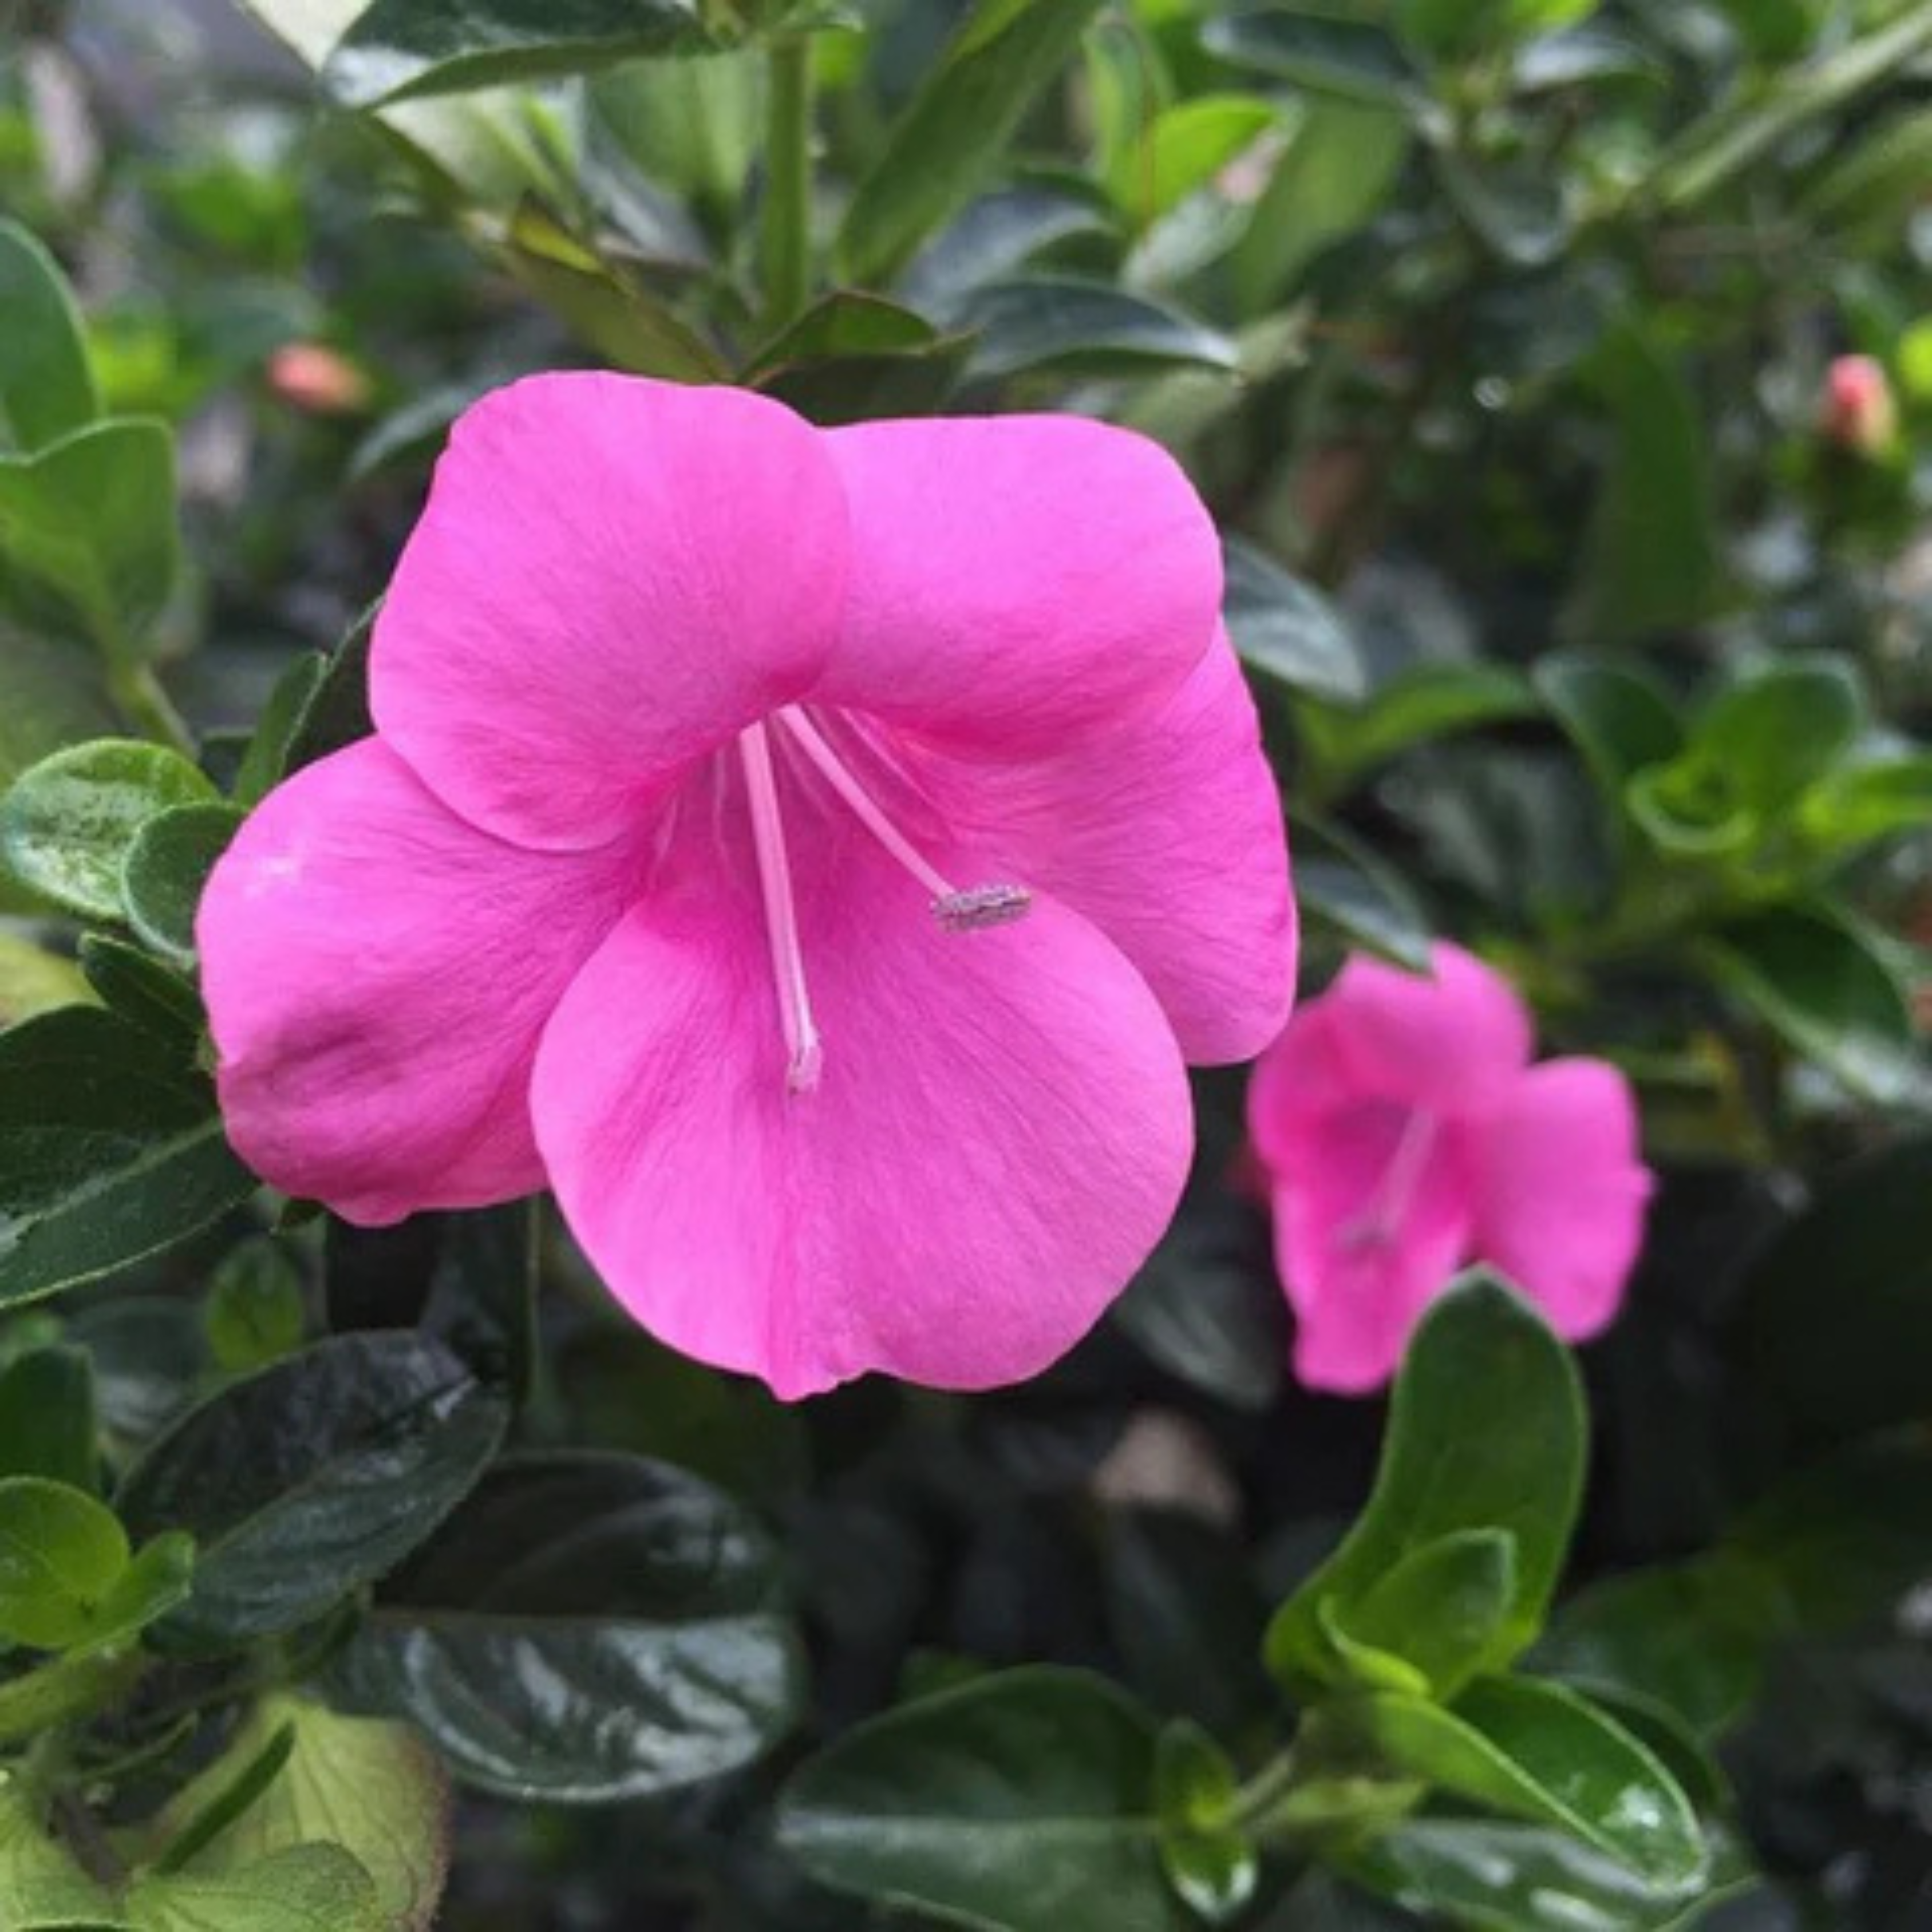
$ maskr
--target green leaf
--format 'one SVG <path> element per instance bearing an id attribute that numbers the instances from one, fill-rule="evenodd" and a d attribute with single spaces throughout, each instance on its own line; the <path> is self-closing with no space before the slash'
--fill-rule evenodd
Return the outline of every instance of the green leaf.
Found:
<path id="1" fill-rule="evenodd" d="M 134 654 L 172 594 L 179 565 L 172 435 L 165 423 L 144 418 L 118 418 L 93 423 L 28 454 L 0 455 L 0 564 L 56 593 L 78 614 L 92 641 L 124 657 Z"/>
<path id="2" fill-rule="evenodd" d="M 1236 1917 L 1252 1899 L 1259 1880 L 1259 1860 L 1255 1844 L 1245 1832 L 1231 1822 L 1238 1801 L 1238 1782 L 1234 1765 L 1219 1746 L 1196 1726 L 1184 1721 L 1167 1725 L 1157 1740 L 1155 1778 L 1160 1857 L 1169 1882 L 1191 1910 L 1214 1924 Z"/>
<path id="3" fill-rule="evenodd" d="M 113 1928 L 116 1916 L 112 1904 L 104 1891 L 88 1878 L 63 1844 L 49 1833 L 38 1806 L 22 1780 L 10 1779 L 0 1790 L 0 1925 L 26 1932 L 44 1928 L 49 1932 L 99 1932 Z"/>
<path id="4" fill-rule="evenodd" d="M 1713 602 L 1718 575 L 1718 554 L 1706 427 L 1680 365 L 1634 324 L 1613 329 L 1586 366 L 1586 374 L 1608 406 L 1616 436 L 1599 489 L 1581 574 L 1568 615 L 1571 627 L 1585 642 L 1615 641 L 1705 616 Z"/>
<path id="5" fill-rule="evenodd" d="M 1323 1722 L 1346 1724 L 1394 1766 L 1443 1792 L 1525 1821 L 1556 1827 L 1636 1874 L 1648 1886 L 1674 1888 L 1694 1887 L 1708 1868 L 1708 1854 L 1694 1808 L 1676 1781 L 1648 1748 L 1575 1693 L 1539 1679 L 1494 1678 L 1474 1684 L 1453 1709 L 1394 1693 L 1376 1693 L 1346 1706 L 1324 1707 Z"/>
<path id="6" fill-rule="evenodd" d="M 77 641 L 31 635 L 0 622 L 0 789 L 31 766 L 65 746 L 114 735 L 127 725 L 107 691 L 104 668 L 95 653 Z"/>
<path id="7" fill-rule="evenodd" d="M 786 1785 L 777 1810 L 778 1843 L 811 1876 L 835 1889 L 932 1914 L 980 1932 L 1184 1932 L 1191 1920 L 1166 1886 L 1159 1856 L 1160 1821 L 1154 1810 L 1156 1740 L 1153 1720 L 1112 1684 L 1083 1673 L 1038 1666 L 1000 1673 L 920 1701 L 859 1726 L 806 1764 Z"/>
<path id="8" fill-rule="evenodd" d="M 940 57 L 930 70 L 853 195 L 840 232 L 839 251 L 853 280 L 867 286 L 884 286 L 928 235 L 970 201 L 995 168 L 1034 100 L 1071 58 L 1100 0 L 1061 0 L 1045 7 L 1028 0 L 976 0 Z"/>
<path id="9" fill-rule="evenodd" d="M 1426 914 L 1407 884 L 1371 847 L 1334 824 L 1298 817 L 1292 821 L 1291 843 L 1294 856 L 1296 895 L 1304 914 L 1334 928 L 1346 941 L 1417 973 L 1428 971 L 1432 930 Z"/>
<path id="10" fill-rule="evenodd" d="M 1822 777 L 1799 801 L 1798 826 L 1808 844 L 1835 854 L 1932 824 L 1932 754 L 1916 753 L 1840 766 Z"/>
<path id="11" fill-rule="evenodd" d="M 697 206 L 716 232 L 728 232 L 742 210 L 746 190 L 763 142 L 763 68 L 758 52 L 746 50 L 675 60 L 644 60 L 598 74 L 586 82 L 584 97 L 592 132 L 608 140 L 649 180 Z"/>
<path id="12" fill-rule="evenodd" d="M 368 662 L 374 628 L 381 607 L 380 599 L 360 614 L 327 660 L 322 678 L 303 710 L 292 736 L 285 764 L 288 774 L 374 734 L 374 727 L 368 700 Z"/>
<path id="13" fill-rule="evenodd" d="M 980 333 L 970 367 L 973 375 L 987 380 L 1045 370 L 1090 375 L 1136 374 L 1166 368 L 1192 366 L 1231 374 L 1239 369 L 1239 352 L 1227 337 L 1169 304 L 1126 292 L 1106 283 L 1064 276 L 1037 276 L 985 286 L 962 305 L 961 326 Z"/>
<path id="14" fill-rule="evenodd" d="M 106 1006 L 140 1029 L 176 1046 L 183 1062 L 192 1060 L 203 1028 L 202 1004 L 194 987 L 176 971 L 127 943 L 103 934 L 88 934 L 82 937 L 80 949 L 80 964 L 88 983 Z"/>
<path id="15" fill-rule="evenodd" d="M 1594 11 L 1599 0 L 1398 0 L 1396 22 L 1405 39 L 1436 56 L 1450 58 L 1466 57 L 1496 44 L 1572 26 Z"/>
<path id="16" fill-rule="evenodd" d="M 1903 226 L 1918 202 L 1932 166 L 1932 112 L 1919 109 L 1889 117 L 1854 140 L 1835 160 L 1800 187 L 1796 210 L 1815 229 L 1837 242 L 1851 240 L 1881 248 Z"/>
<path id="17" fill-rule="evenodd" d="M 1346 1630 L 1349 1639 L 1406 1662 L 1420 1676 L 1424 1688 L 1438 1699 L 1448 1700 L 1496 1652 L 1500 1633 L 1516 1600 L 1515 1543 L 1506 1531 L 1478 1528 L 1456 1532 L 1411 1550 L 1360 1598 L 1346 1613 Z"/>
<path id="18" fill-rule="evenodd" d="M 704 382 L 728 380 L 729 369 L 711 346 L 676 314 L 620 268 L 582 242 L 540 206 L 527 200 L 516 208 L 505 232 L 504 254 L 507 267 L 520 283 L 556 312 L 584 340 L 622 370 L 682 381 Z"/>
<path id="19" fill-rule="evenodd" d="M 208 1225 L 254 1192 L 257 1183 L 227 1148 L 211 1086 L 164 1041 L 107 1011 L 75 1006 L 44 1016 L 0 1035 L 0 1304 L 36 1298 L 100 1276 L 170 1246 Z"/>
<path id="20" fill-rule="evenodd" d="M 1479 163 L 1450 152 L 1438 150 L 1433 156 L 1438 178 L 1447 198 L 1487 248 L 1506 264 L 1517 268 L 1544 268 L 1560 259 L 1576 233 L 1576 222 L 1572 198 L 1564 178 L 1526 158 L 1499 163 Z"/>
<path id="21" fill-rule="evenodd" d="M 208 877 L 240 829 L 244 814 L 236 806 L 220 802 L 175 807 L 143 822 L 125 854 L 121 889 L 129 921 L 138 936 L 158 952 L 178 965 L 190 965 L 196 953 L 195 919 Z"/>
<path id="22" fill-rule="evenodd" d="M 1333 1681 L 1335 1673 L 1320 1614 L 1325 1600 L 1345 1628 L 1358 1606 L 1414 1552 L 1461 1532 L 1492 1529 L 1514 1539 L 1515 1594 L 1486 1651 L 1467 1667 L 1500 1669 L 1539 1632 L 1558 1576 L 1580 1498 L 1586 1453 L 1583 1404 L 1575 1367 L 1568 1352 L 1531 1308 L 1490 1276 L 1464 1276 L 1432 1305 L 1416 1330 L 1396 1384 L 1380 1468 L 1369 1504 L 1341 1546 L 1277 1612 L 1265 1641 L 1269 1669 L 1292 1689 Z"/>
<path id="23" fill-rule="evenodd" d="M 1923 1079 L 1910 1006 L 1886 962 L 1858 934 L 1822 908 L 1786 908 L 1770 910 L 1729 925 L 1702 942 L 1702 952 L 1719 981 L 1801 1054 L 1833 1076 L 1854 1094 L 1881 1105 L 1900 1104 L 1922 1090 Z"/>
<path id="24" fill-rule="evenodd" d="M 209 1876 L 256 1863 L 292 1845 L 328 1840 L 350 1851 L 372 1878 L 383 1932 L 430 1932 L 446 1877 L 450 1850 L 450 1794 L 447 1778 L 422 1740 L 406 1725 L 342 1716 L 308 1699 L 277 1692 L 252 1708 L 220 1760 L 184 1789 L 142 1832 L 145 1857 L 179 1843 L 178 1835 L 234 1791 L 236 1774 L 274 1760 L 280 1740 L 286 1744 L 275 1773 L 178 1866 L 190 1876 Z"/>
<path id="25" fill-rule="evenodd" d="M 302 1345 L 307 1324 L 302 1275 L 286 1245 L 266 1236 L 245 1241 L 229 1252 L 214 1270 L 202 1313 L 211 1352 L 220 1369 L 230 1374 L 252 1373 L 292 1353 Z"/>
<path id="26" fill-rule="evenodd" d="M 293 1753 L 296 1736 L 293 1723 L 286 1721 L 265 1737 L 251 1736 L 244 1726 L 221 1759 L 178 1795 L 155 1824 L 154 1849 L 146 1860 L 160 1874 L 182 1871 L 248 1813 L 281 1774 Z"/>
<path id="27" fill-rule="evenodd" d="M 92 1648 L 123 1644 L 159 1621 L 186 1600 L 192 1589 L 196 1554 L 193 1538 L 178 1532 L 166 1532 L 150 1540 L 136 1553 L 98 1609 L 86 1647 Z"/>
<path id="28" fill-rule="evenodd" d="M 1210 183 L 1222 169 L 1253 145 L 1280 117 L 1273 103 L 1253 95 L 1229 93 L 1201 94 L 1159 112 L 1142 138 L 1130 146 L 1107 183 L 1114 200 L 1139 226 L 1145 227 Z"/>
<path id="29" fill-rule="evenodd" d="M 1581 654 L 1558 653 L 1540 660 L 1532 673 L 1534 685 L 1550 712 L 1574 742 L 1603 792 L 1621 806 L 1625 786 L 1636 772 L 1672 760 L 1683 748 L 1684 733 L 1677 710 L 1665 689 L 1643 671 L 1628 664 Z"/>
<path id="30" fill-rule="evenodd" d="M 364 109 L 415 97 L 592 71 L 639 56 L 700 50 L 709 45 L 692 0 L 373 0 L 330 52 L 321 70 L 324 82 L 345 104 Z"/>
<path id="31" fill-rule="evenodd" d="M 92 1637 L 100 1607 L 128 1568 L 130 1553 L 127 1535 L 112 1511 L 84 1491 L 40 1477 L 16 1477 L 0 1480 L 0 1638 L 43 1649 L 67 1649 Z"/>
<path id="32" fill-rule="evenodd" d="M 388 1932 L 379 1912 L 374 1881 L 352 1854 L 340 1845 L 317 1843 L 290 1848 L 249 1866 L 213 1876 L 148 1875 L 136 1880 L 124 1907 L 130 1932 Z"/>
<path id="33" fill-rule="evenodd" d="M 500 1463 L 421 1554 L 381 1592 L 343 1666 L 346 1688 L 359 1705 L 412 1720 L 460 1780 L 509 1796 L 572 1803 L 603 1803 L 663 1792 L 737 1768 L 760 1755 L 790 1723 L 797 1692 L 795 1636 L 779 1606 L 776 1553 L 761 1529 L 728 1498 L 683 1472 L 638 1458 L 588 1454 L 520 1457 Z"/>
<path id="34" fill-rule="evenodd" d="M 29 452 L 38 448 L 92 422 L 100 409 L 80 318 L 66 281 L 50 254 L 32 234 L 13 220 L 0 220 L 0 312 L 8 320 L 0 338 L 0 444 Z"/>
<path id="35" fill-rule="evenodd" d="M 1325 765 L 1338 774 L 1354 777 L 1420 744 L 1530 715 L 1537 709 L 1530 688 L 1517 673 L 1489 662 L 1424 661 L 1412 664 L 1380 686 L 1365 704 L 1352 711 L 1309 709 L 1302 714 L 1304 733 L 1318 750 Z"/>
<path id="36" fill-rule="evenodd" d="M 192 1602 L 168 1624 L 170 1636 L 198 1646 L 293 1629 L 325 1612 L 349 1592 L 384 1574 L 425 1539 L 473 1485 L 500 1446 L 507 1417 L 502 1398 L 477 1383 L 444 1346 L 411 1334 L 336 1336 L 223 1390 L 176 1424 L 128 1473 L 119 1496 L 123 1517 L 139 1532 L 185 1528 L 196 1535 L 201 1552 Z"/>
<path id="37" fill-rule="evenodd" d="M 926 317 L 881 298 L 850 292 L 838 292 L 819 302 L 758 353 L 742 379 L 748 385 L 773 394 L 814 422 L 835 424 L 886 415 L 930 414 L 952 391 L 963 374 L 972 344 L 966 335 L 943 335 Z"/>
<path id="38" fill-rule="evenodd" d="M 1238 538 L 1226 540 L 1225 618 L 1231 640 L 1244 664 L 1294 688 L 1343 705 L 1359 701 L 1367 694 L 1367 674 L 1354 640 L 1342 616 L 1322 593 L 1295 578 L 1259 550 Z"/>
<path id="39" fill-rule="evenodd" d="M 902 279 L 904 292 L 915 308 L 950 324 L 963 302 L 975 289 L 1013 278 L 1048 250 L 1075 238 L 1109 236 L 1114 231 L 1113 218 L 1103 199 L 1088 184 L 1028 181 L 986 196 L 963 212 L 914 260 Z"/>
<path id="40" fill-rule="evenodd" d="M 28 1351 L 0 1371 L 0 1478 L 36 1476 L 91 1492 L 98 1486 L 100 1462 L 93 1370 L 90 1358 L 82 1350 L 58 1345 Z"/>
<path id="41" fill-rule="evenodd" d="M 1696 722 L 1688 755 L 1720 770 L 1728 791 L 1761 820 L 1772 817 L 1837 765 L 1866 722 L 1867 705 L 1862 682 L 1855 668 L 1841 656 L 1820 654 L 1763 665 L 1720 691 Z"/>
<path id="42" fill-rule="evenodd" d="M 1210 21 L 1202 37 L 1208 49 L 1226 62 L 1311 90 L 1378 105 L 1412 107 L 1422 98 L 1420 77 L 1394 36 L 1367 22 L 1277 7 L 1219 16 Z"/>
<path id="43" fill-rule="evenodd" d="M 136 836 L 148 820 L 176 806 L 216 800 L 214 785 L 194 765 L 164 747 L 111 739 L 79 746 L 46 758 L 19 778 L 0 804 L 0 858 L 17 879 L 51 902 L 86 920 L 117 922 L 122 918 L 122 874 Z"/>
<path id="44" fill-rule="evenodd" d="M 38 1014 L 92 999 L 88 983 L 73 962 L 36 943 L 0 929 L 0 1030 Z"/>
<path id="45" fill-rule="evenodd" d="M 1314 98 L 1292 126 L 1287 143 L 1232 259 L 1232 272 L 1244 314 L 1264 312 L 1288 296 L 1304 268 L 1323 251 L 1364 228 L 1379 213 L 1392 194 L 1409 153 L 1412 134 L 1407 113 L 1386 104 L 1330 97 Z"/>
<path id="46" fill-rule="evenodd" d="M 294 659 L 277 682 L 249 741 L 232 788 L 234 803 L 244 810 L 253 807 L 287 775 L 297 734 L 327 674 L 328 661 L 321 652 L 306 652 Z"/>

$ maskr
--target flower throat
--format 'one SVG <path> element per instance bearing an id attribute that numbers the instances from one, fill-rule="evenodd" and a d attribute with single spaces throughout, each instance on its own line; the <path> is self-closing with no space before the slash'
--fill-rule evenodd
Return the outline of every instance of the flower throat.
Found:
<path id="1" fill-rule="evenodd" d="M 932 916 L 948 932 L 965 933 L 1010 922 L 1025 915 L 1033 901 L 1026 888 L 1011 884 L 983 884 L 958 889 L 934 867 L 890 819 L 808 717 L 797 706 L 785 706 L 741 733 L 737 743 L 748 794 L 753 837 L 783 1036 L 788 1054 L 787 1087 L 794 1094 L 815 1088 L 823 1070 L 824 1048 L 811 1004 L 770 739 L 770 726 L 782 728 L 880 846 L 930 894 Z"/>

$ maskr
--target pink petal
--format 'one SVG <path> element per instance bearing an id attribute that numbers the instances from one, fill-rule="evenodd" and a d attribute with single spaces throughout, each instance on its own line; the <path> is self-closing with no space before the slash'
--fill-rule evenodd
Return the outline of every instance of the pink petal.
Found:
<path id="1" fill-rule="evenodd" d="M 941 931 L 922 892 L 838 806 L 794 814 L 788 826 L 806 970 L 824 1045 L 818 1084 L 790 1094 L 764 916 L 741 834 L 722 850 L 706 822 L 688 823 L 667 875 L 575 981 L 544 1038 L 533 1092 L 538 1136 L 566 1219 L 618 1298 L 661 1340 L 703 1361 L 763 1376 L 782 1396 L 798 1397 L 874 1369 L 940 1388 L 983 1388 L 1036 1374 L 1085 1334 L 1164 1232 L 1189 1166 L 1192 1120 L 1184 1066 L 1159 1005 L 1124 956 L 1083 920 L 1048 899 L 1015 924 L 961 934 Z"/>
<path id="2" fill-rule="evenodd" d="M 1372 1102 L 1349 1107 L 1330 1118 L 1326 1132 L 1290 1171 L 1278 1176 L 1274 1194 L 1276 1262 L 1298 1319 L 1294 1359 L 1297 1377 L 1307 1387 L 1342 1394 L 1368 1393 L 1390 1379 L 1422 1310 L 1452 1276 L 1467 1253 L 1471 1219 L 1463 1150 L 1453 1134 L 1436 1129 L 1420 1154 L 1403 1152 L 1405 1138 L 1416 1132 L 1417 1116 L 1390 1102 Z"/>
<path id="3" fill-rule="evenodd" d="M 1352 958 L 1320 1003 L 1335 1012 L 1338 1037 L 1360 1090 L 1446 1114 L 1479 1114 L 1502 1102 L 1528 1061 L 1534 1038 L 1528 1011 L 1508 981 L 1458 946 L 1439 942 L 1431 949 L 1432 976 L 1425 979 L 1361 956 Z"/>
<path id="4" fill-rule="evenodd" d="M 543 1184 L 530 1120 L 526 1091 L 538 1033 L 566 986 L 621 915 L 637 867 L 621 848 L 584 858 L 530 854 L 478 832 L 447 810 L 380 740 L 369 740 L 310 767 L 273 792 L 246 824 L 209 881 L 198 919 L 202 967 L 229 1132 L 245 1160 L 274 1186 L 367 1225 L 391 1222 L 422 1208 L 466 1207 L 514 1198 Z"/>
<path id="5" fill-rule="evenodd" d="M 1475 1138 L 1479 1195 L 1474 1240 L 1477 1251 L 1543 1306 L 1566 1339 L 1582 1340 L 1601 1330 L 1614 1316 L 1640 1246 L 1652 1178 L 1639 1159 L 1637 1113 L 1629 1084 L 1616 1069 L 1598 1060 L 1556 1059 L 1531 1069 Z"/>
<path id="6" fill-rule="evenodd" d="M 1250 1084 L 1247 1100 L 1248 1132 L 1256 1153 L 1265 1167 L 1274 1172 L 1291 1173 L 1327 1128 L 1330 1115 L 1361 1097 L 1358 1082 L 1344 1056 L 1337 1015 L 1330 1000 L 1318 998 L 1298 1008 L 1283 1033 L 1259 1058 Z"/>
<path id="7" fill-rule="evenodd" d="M 950 748 L 1004 758 L 1056 752 L 1071 733 L 1113 724 L 1124 707 L 1156 701 L 1177 688 L 1213 638 L 1222 594 L 1220 554 L 1210 520 L 1180 470 L 1156 445 L 1132 433 L 1075 416 L 1010 417 L 874 422 L 832 431 L 827 438 L 851 508 L 853 562 L 846 629 L 816 697 L 922 733 Z"/>
<path id="8" fill-rule="evenodd" d="M 1078 740 L 1071 750 L 1022 763 L 995 764 L 908 750 L 913 776 L 970 859 L 974 877 L 1014 880 L 1052 894 L 1099 927 L 1137 966 L 1162 1004 L 1187 1060 L 1202 1064 L 1250 1058 L 1280 1031 L 1294 997 L 1296 931 L 1280 795 L 1261 747 L 1253 705 L 1231 648 L 1220 638 L 1170 700 Z"/>
<path id="9" fill-rule="evenodd" d="M 532 849 L 587 850 L 608 842 L 700 755 L 812 684 L 832 646 L 843 606 L 848 536 L 840 486 L 819 435 L 780 404 L 740 391 L 682 386 L 614 374 L 575 373 L 533 376 L 491 393 L 460 418 L 376 624 L 371 668 L 373 708 L 381 731 L 447 804 L 474 823 Z"/>

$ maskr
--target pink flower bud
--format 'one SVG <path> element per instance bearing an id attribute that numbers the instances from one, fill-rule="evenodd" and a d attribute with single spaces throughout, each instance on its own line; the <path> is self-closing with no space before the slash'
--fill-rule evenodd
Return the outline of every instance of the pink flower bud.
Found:
<path id="1" fill-rule="evenodd" d="M 365 373 L 341 352 L 320 343 L 291 343 L 278 348 L 270 358 L 266 371 L 270 388 L 280 399 L 300 412 L 319 416 L 355 414 L 365 407 L 370 399 L 371 385 Z"/>
<path id="2" fill-rule="evenodd" d="M 1898 406 L 1885 367 L 1874 357 L 1850 354 L 1834 359 L 1828 370 L 1820 412 L 1820 431 L 1828 440 L 1864 456 L 1878 456 L 1888 450 L 1898 436 Z"/>

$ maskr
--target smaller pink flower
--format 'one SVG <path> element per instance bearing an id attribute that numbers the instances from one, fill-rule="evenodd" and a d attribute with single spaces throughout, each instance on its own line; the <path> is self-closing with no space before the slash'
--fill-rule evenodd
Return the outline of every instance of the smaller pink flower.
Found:
<path id="1" fill-rule="evenodd" d="M 1301 1008 L 1258 1066 L 1250 1095 L 1249 1125 L 1274 1209 L 1276 1262 L 1298 1321 L 1294 1369 L 1306 1385 L 1340 1393 L 1367 1393 L 1388 1382 L 1424 1309 L 1459 1269 L 1477 1260 L 1492 1265 L 1537 1301 L 1566 1340 L 1584 1340 L 1604 1328 L 1616 1314 L 1640 1246 L 1652 1178 L 1639 1159 L 1636 1107 L 1628 1082 L 1612 1066 L 1592 1058 L 1558 1058 L 1532 1066 L 1532 1027 L 1526 1007 L 1507 981 L 1460 947 L 1438 944 L 1426 980 L 1360 957 L 1350 961 L 1328 992 Z"/>
<path id="2" fill-rule="evenodd" d="M 1821 431 L 1827 440 L 1862 455 L 1882 455 L 1896 440 L 1898 427 L 1897 403 L 1886 372 L 1882 363 L 1868 355 L 1846 355 L 1835 358 L 1829 366 L 1820 412 Z"/>

